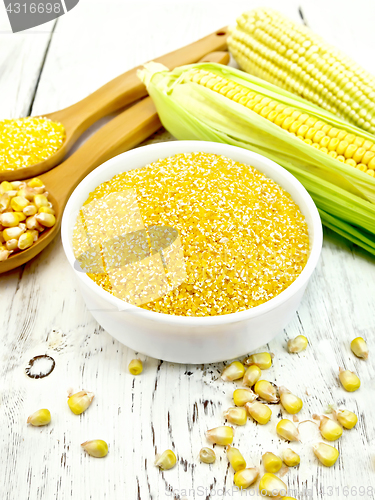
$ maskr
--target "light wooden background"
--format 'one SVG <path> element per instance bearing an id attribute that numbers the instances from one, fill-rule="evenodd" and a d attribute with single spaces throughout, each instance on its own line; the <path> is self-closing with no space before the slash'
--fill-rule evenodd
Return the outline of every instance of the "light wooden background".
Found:
<path id="1" fill-rule="evenodd" d="M 0 500 L 40 500 L 87 499 L 100 500 L 232 498 L 233 475 L 222 449 L 216 447 L 218 462 L 211 466 L 200 464 L 197 458 L 200 447 L 206 445 L 204 431 L 223 423 L 222 411 L 231 405 L 233 385 L 217 379 L 224 365 L 184 366 L 147 358 L 143 375 L 135 379 L 127 372 L 127 365 L 136 354 L 111 338 L 93 319 L 86 309 L 58 238 L 38 257 L 24 267 L 0 277 L 0 333 Z M 317 499 L 374 498 L 375 439 L 374 400 L 375 259 L 327 230 L 321 259 L 298 312 L 289 326 L 275 341 L 263 348 L 275 353 L 274 367 L 265 374 L 267 379 L 284 385 L 304 399 L 301 420 L 325 411 L 329 404 L 343 405 L 360 415 L 356 429 L 345 432 L 337 444 L 341 457 L 332 469 L 323 468 L 313 456 L 311 445 L 320 438 L 315 425 L 308 422 L 300 426 L 303 443 L 292 446 L 302 455 L 301 466 L 283 477 L 298 499 Z M 266 3 L 249 0 L 215 1 L 117 1 L 81 0 L 76 8 L 58 20 L 21 34 L 11 34 L 4 8 L 0 6 L 0 113 L 2 118 L 45 113 L 70 105 L 120 73 L 146 60 L 186 44 L 235 20 L 242 11 Z M 297 20 L 301 6 L 307 24 L 340 47 L 375 73 L 375 60 L 373 56 L 375 5 L 369 0 L 313 0 L 289 1 L 267 2 Z M 276 437 L 274 429 L 280 409 L 274 406 L 272 421 L 266 428 L 249 423 L 236 431 L 235 441 L 250 465 L 259 466 L 261 456 L 265 451 L 281 452 L 287 445 Z M 31 380 L 23 372 L 30 357 L 48 352 L 57 361 L 54 373 L 42 380 Z M 97 394 L 91 408 L 80 417 L 73 416 L 65 403 L 68 388 L 91 390 Z M 103 461 L 90 458 L 82 452 L 79 444 L 94 437 L 108 440 L 110 453 Z M 354 394 L 345 393 L 338 383 L 338 366 L 356 370 L 362 381 L 362 388 Z M 161 474 L 153 465 L 155 453 L 170 447 L 174 449 L 178 457 L 178 467 Z M 40 429 L 26 427 L 26 417 L 41 406 L 51 409 L 53 421 L 50 426 Z M 354 358 L 349 347 L 351 339 L 359 335 L 366 338 L 372 353 L 367 363 Z M 311 344 L 303 354 L 292 356 L 285 351 L 287 339 L 304 332 Z M 152 140 L 164 140 L 170 138 L 164 132 Z"/>

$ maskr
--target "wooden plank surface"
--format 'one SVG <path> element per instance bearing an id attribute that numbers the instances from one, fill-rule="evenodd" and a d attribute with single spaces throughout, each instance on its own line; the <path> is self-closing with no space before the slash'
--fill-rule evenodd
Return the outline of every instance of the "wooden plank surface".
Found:
<path id="1" fill-rule="evenodd" d="M 231 396 L 236 384 L 222 382 L 219 377 L 223 364 L 196 366 L 176 365 L 145 357 L 144 374 L 135 378 L 128 373 L 127 364 L 137 354 L 115 341 L 99 327 L 86 308 L 63 253 L 60 240 L 56 241 L 25 267 L 0 277 L 0 328 L 2 339 L 0 350 L 0 496 L 1 500 L 126 499 L 205 499 L 242 497 L 232 490 L 233 476 L 222 448 L 216 446 L 217 462 L 210 466 L 200 464 L 197 458 L 200 448 L 207 445 L 203 432 L 224 422 L 222 413 L 231 404 Z M 359 422 L 355 430 L 345 431 L 338 444 L 341 456 L 335 468 L 323 468 L 313 456 L 311 445 L 320 439 L 316 425 L 308 421 L 300 425 L 301 443 L 290 446 L 301 454 L 301 467 L 290 470 L 284 479 L 296 499 L 374 498 L 375 484 L 374 362 L 357 360 L 349 349 L 351 339 L 359 335 L 366 337 L 370 348 L 374 351 L 375 307 L 375 259 L 327 231 L 321 260 L 297 314 L 284 332 L 264 349 L 275 354 L 273 367 L 263 374 L 268 380 L 287 387 L 305 400 L 300 421 L 326 410 L 331 403 L 346 407 L 359 414 Z M 8 41 L 1 48 L 0 102 L 3 116 L 23 115 L 31 105 L 33 114 L 52 111 L 75 102 L 114 76 L 141 62 L 190 42 L 234 20 L 242 11 L 260 4 L 246 1 L 226 2 L 141 2 L 136 5 L 94 0 L 81 3 L 67 15 L 58 20 L 49 46 L 50 26 L 43 34 L 1 35 Z M 341 29 L 351 19 L 350 37 L 355 43 L 358 60 L 371 59 L 369 28 L 365 13 L 371 3 L 361 0 L 360 9 L 345 2 L 343 9 L 320 1 L 316 2 L 267 2 L 298 21 L 300 4 L 307 20 L 315 30 L 339 40 L 350 36 Z M 235 431 L 235 441 L 250 465 L 259 466 L 262 453 L 269 451 L 279 453 L 288 445 L 277 438 L 274 428 L 282 410 L 274 405 L 272 422 L 263 428 L 251 422 Z M 68 388 L 91 390 L 96 395 L 91 408 L 80 417 L 74 416 L 65 403 Z M 30 380 L 23 371 L 31 357 L 46 353 L 56 360 L 56 369 L 42 380 Z M 85 455 L 79 444 L 94 437 L 108 440 L 110 452 L 105 460 L 96 460 Z M 339 366 L 355 370 L 361 378 L 362 388 L 354 394 L 344 392 L 337 379 Z M 178 456 L 178 467 L 161 474 L 153 465 L 155 454 L 172 447 Z M 29 414 L 42 406 L 51 409 L 53 423 L 45 428 L 28 428 L 25 422 Z M 286 352 L 286 340 L 304 332 L 311 344 L 303 354 L 292 356 Z M 170 136 L 164 131 L 150 141 L 169 140 Z M 368 28 L 364 34 L 360 28 L 362 24 Z"/>

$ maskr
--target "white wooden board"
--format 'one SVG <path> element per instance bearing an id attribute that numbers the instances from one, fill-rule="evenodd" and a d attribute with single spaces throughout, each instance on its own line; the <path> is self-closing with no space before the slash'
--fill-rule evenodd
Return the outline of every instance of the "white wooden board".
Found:
<path id="1" fill-rule="evenodd" d="M 56 239 L 42 254 L 27 265 L 0 277 L 0 360 L 0 500 L 131 499 L 199 499 L 232 498 L 233 476 L 223 450 L 216 446 L 217 462 L 210 466 L 200 464 L 197 458 L 200 448 L 207 445 L 203 432 L 224 422 L 222 413 L 230 404 L 235 384 L 221 382 L 219 376 L 224 364 L 197 366 L 178 365 L 140 356 L 145 362 L 144 374 L 134 379 L 128 372 L 127 365 L 136 354 L 114 340 L 100 328 L 86 309 L 63 253 L 60 240 Z M 348 348 L 351 339 L 359 335 L 366 337 L 370 348 L 374 353 L 375 307 L 375 259 L 327 231 L 322 257 L 297 314 L 284 333 L 263 349 L 275 353 L 274 366 L 264 374 L 267 379 L 287 387 L 304 399 L 304 407 L 299 420 L 309 419 L 313 413 L 323 413 L 332 402 L 354 411 L 360 416 L 356 429 L 346 432 L 337 444 L 341 457 L 332 469 L 322 468 L 312 453 L 311 444 L 321 439 L 313 423 L 300 424 L 302 443 L 293 446 L 301 455 L 301 466 L 283 477 L 297 499 L 315 499 L 374 498 L 375 479 L 374 362 L 357 360 Z M 80 4 L 67 15 L 58 20 L 36 91 L 32 114 L 48 112 L 71 104 L 118 74 L 141 62 L 190 42 L 234 20 L 242 11 L 261 4 L 249 1 L 223 2 L 105 2 L 81 0 Z M 0 48 L 0 59 L 8 68 L 0 77 L 1 110 L 4 116 L 21 115 L 29 106 L 48 41 L 48 26 L 45 34 L 3 35 L 8 42 Z M 346 3 L 342 9 L 321 0 L 313 4 L 302 2 L 305 15 L 312 27 L 325 33 L 328 25 L 339 41 L 349 14 L 355 37 L 357 58 L 372 57 L 368 41 L 370 2 L 361 1 L 360 6 Z M 280 453 L 287 445 L 276 437 L 274 429 L 281 408 L 275 405 L 271 423 L 263 428 L 251 422 L 236 430 L 235 441 L 250 465 L 259 466 L 262 453 L 269 451 Z M 41 380 L 31 380 L 23 373 L 29 359 L 44 352 L 56 359 L 56 367 L 51 375 Z M 96 395 L 91 408 L 80 417 L 74 416 L 65 403 L 68 388 L 92 390 Z M 93 437 L 108 440 L 110 451 L 104 460 L 90 458 L 80 449 L 80 443 Z M 344 392 L 337 379 L 339 366 L 355 370 L 362 380 L 362 388 L 354 394 Z M 178 467 L 162 474 L 153 465 L 155 454 L 171 447 L 178 455 Z M 27 416 L 40 407 L 50 408 L 53 420 L 50 426 L 39 429 L 26 427 Z M 286 340 L 304 332 L 311 344 L 303 354 L 292 356 L 285 351 Z M 274 6 L 298 20 L 298 2 L 270 2 Z M 154 137 L 152 141 L 170 139 L 165 132 Z M 256 497 L 257 490 L 252 489 L 246 495 Z"/>

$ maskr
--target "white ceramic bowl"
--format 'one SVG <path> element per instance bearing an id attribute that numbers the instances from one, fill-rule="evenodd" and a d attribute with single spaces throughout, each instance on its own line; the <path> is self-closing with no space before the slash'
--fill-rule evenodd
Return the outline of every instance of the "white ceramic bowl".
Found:
<path id="1" fill-rule="evenodd" d="M 62 227 L 62 240 L 65 253 L 78 279 L 84 299 L 88 308 L 98 322 L 109 334 L 134 350 L 155 358 L 181 363 L 207 363 L 235 358 L 246 354 L 264 345 L 281 332 L 293 316 L 300 302 L 308 282 L 318 262 L 322 244 L 322 226 L 316 206 L 303 186 L 286 170 L 272 161 L 260 155 L 244 149 L 218 143 L 195 141 L 176 141 L 155 144 L 131 150 L 112 159 L 97 168 L 80 183 L 71 196 L 63 214 Z M 304 215 L 308 224 L 311 250 L 308 261 L 303 271 L 294 283 L 276 297 L 263 304 L 248 310 L 231 314 L 212 317 L 187 317 L 162 314 L 131 306 L 123 311 L 124 302 L 105 291 L 77 269 L 71 243 L 73 229 L 78 211 L 90 193 L 100 184 L 121 172 L 142 167 L 156 160 L 180 153 L 196 152 L 197 151 L 220 154 L 239 162 L 251 165 L 282 186 L 292 197 Z"/>

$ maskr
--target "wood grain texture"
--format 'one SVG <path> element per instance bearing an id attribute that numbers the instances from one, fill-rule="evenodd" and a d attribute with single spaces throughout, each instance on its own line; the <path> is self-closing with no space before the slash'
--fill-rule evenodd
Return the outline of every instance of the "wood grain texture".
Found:
<path id="1" fill-rule="evenodd" d="M 0 360 L 0 500 L 63 500 L 80 498 L 96 500 L 150 499 L 161 500 L 168 498 L 183 499 L 252 498 L 231 492 L 233 473 L 228 466 L 223 449 L 216 447 L 217 462 L 209 467 L 197 460 L 200 447 L 207 445 L 203 432 L 224 422 L 222 413 L 231 404 L 231 395 L 236 384 L 222 382 L 219 377 L 223 364 L 196 366 L 178 365 L 140 356 L 145 362 L 143 375 L 132 378 L 126 366 L 137 354 L 120 344 L 103 331 L 87 311 L 62 250 L 60 240 L 56 240 L 24 267 L 0 277 Z M 283 479 L 295 493 L 289 493 L 299 500 L 374 498 L 375 478 L 374 361 L 371 353 L 368 363 L 355 358 L 348 344 L 358 334 L 367 339 L 371 352 L 375 352 L 375 259 L 326 230 L 322 258 L 293 321 L 266 349 L 275 354 L 274 366 L 264 374 L 267 379 L 289 388 L 304 399 L 301 421 L 335 403 L 359 413 L 359 424 L 351 431 L 346 431 L 338 443 L 341 455 L 337 464 L 331 469 L 323 468 L 312 455 L 311 444 L 320 440 L 315 424 L 306 422 L 300 426 L 302 444 L 290 445 L 301 454 L 301 467 L 291 470 Z M 111 78 L 142 61 L 187 43 L 234 19 L 239 13 L 255 5 L 250 2 L 216 2 L 142 3 L 137 7 L 122 6 L 115 1 L 106 3 L 107 16 L 103 16 L 103 6 L 94 0 L 81 3 L 58 22 L 35 97 L 34 114 L 70 105 Z M 236 429 L 235 441 L 250 465 L 259 465 L 261 454 L 269 450 L 278 453 L 288 445 L 277 438 L 273 429 L 281 409 L 274 405 L 271 423 L 263 427 L 249 421 L 246 426 Z M 46 379 L 30 380 L 23 372 L 30 358 L 44 352 L 56 359 L 56 368 Z M 65 402 L 68 388 L 92 390 L 97 395 L 87 413 L 77 417 L 71 413 Z M 110 451 L 104 460 L 90 458 L 80 449 L 80 443 L 93 437 L 108 440 Z M 337 373 L 340 366 L 355 370 L 361 378 L 362 386 L 355 394 L 345 393 L 338 383 Z M 153 465 L 155 454 L 171 447 L 176 451 L 179 466 L 162 474 Z M 52 414 L 52 425 L 40 429 L 26 427 L 26 416 L 41 407 L 48 407 Z M 287 340 L 303 332 L 311 341 L 308 349 L 299 355 L 289 355 L 285 349 Z M 332 31 L 341 29 L 341 10 L 329 9 L 326 2 L 321 8 L 327 9 L 327 23 Z M 298 20 L 298 3 L 287 2 L 278 8 Z M 365 14 L 352 7 L 353 25 L 359 26 Z M 171 140 L 169 134 L 160 131 L 150 141 Z M 361 41 L 360 29 L 356 34 L 358 51 L 370 51 Z M 11 88 L 8 78 L 1 74 L 0 91 Z M 99 48 L 94 62 L 91 51 L 94 43 Z M 8 106 L 20 106 L 12 94 Z M 12 82 L 21 83 L 21 76 L 14 75 Z M 301 495 L 307 487 L 311 495 Z M 121 30 L 121 16 L 126 29 Z"/>

